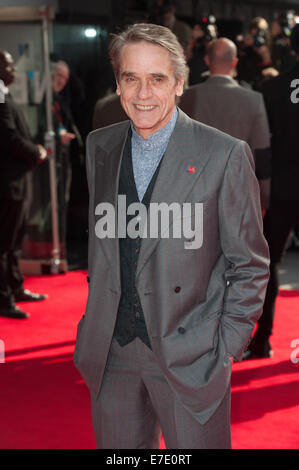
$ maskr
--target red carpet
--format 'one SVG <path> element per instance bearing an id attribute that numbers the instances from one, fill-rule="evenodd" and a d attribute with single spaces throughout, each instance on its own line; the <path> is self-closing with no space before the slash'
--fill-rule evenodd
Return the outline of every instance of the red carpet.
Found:
<path id="1" fill-rule="evenodd" d="M 22 321 L 0 318 L 0 338 L 5 344 L 5 363 L 0 363 L 0 449 L 89 449 L 96 448 L 91 423 L 88 391 L 72 363 L 76 326 L 84 311 L 87 293 L 86 273 L 78 271 L 56 276 L 29 277 L 24 285 L 31 290 L 48 293 L 50 297 L 44 302 L 18 304 L 31 314 L 31 319 Z M 291 355 L 299 357 L 299 352 L 290 346 L 292 341 L 298 339 L 297 346 L 299 350 L 299 291 L 282 291 L 278 299 L 274 333 L 271 343 L 275 351 L 274 358 L 234 364 L 232 378 L 232 433 L 233 449 L 295 449 L 299 447 L 298 423 L 299 419 L 299 362 L 295 365 L 291 360 Z"/>

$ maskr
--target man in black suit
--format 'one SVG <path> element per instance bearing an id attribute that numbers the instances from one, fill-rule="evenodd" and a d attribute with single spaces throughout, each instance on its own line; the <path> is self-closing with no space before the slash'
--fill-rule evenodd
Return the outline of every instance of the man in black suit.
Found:
<path id="1" fill-rule="evenodd" d="M 264 98 L 272 137 L 271 141 L 272 151 L 272 176 L 270 205 L 264 219 L 264 233 L 269 245 L 271 262 L 270 267 L 270 276 L 262 315 L 258 322 L 258 327 L 252 341 L 243 359 L 271 357 L 272 353 L 269 338 L 272 334 L 275 305 L 279 285 L 278 278 L 278 266 L 283 256 L 290 233 L 299 222 L 299 144 L 298 133 L 299 111 L 299 23 L 292 29 L 291 41 L 292 47 L 296 54 L 297 59 L 296 64 L 292 70 L 268 81 L 264 85 L 262 91 Z"/>
<path id="2" fill-rule="evenodd" d="M 43 146 L 34 144 L 31 138 L 28 126 L 21 111 L 14 102 L 8 91 L 8 87 L 15 79 L 15 69 L 12 56 L 6 51 L 0 50 L 0 71 L 1 89 L 0 116 L 0 135 L 1 147 L 0 170 L 0 316 L 22 319 L 30 316 L 16 306 L 14 302 L 23 301 L 41 300 L 47 297 L 44 295 L 33 293 L 23 287 L 23 278 L 18 265 L 26 223 L 26 198 L 27 188 L 26 175 L 33 167 L 46 159 L 47 153 Z"/>

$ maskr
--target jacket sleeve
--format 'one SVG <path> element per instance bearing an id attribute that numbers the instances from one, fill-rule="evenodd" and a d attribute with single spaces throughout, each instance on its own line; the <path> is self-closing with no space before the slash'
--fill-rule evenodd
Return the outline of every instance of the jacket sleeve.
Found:
<path id="1" fill-rule="evenodd" d="M 0 106 L 0 137 L 2 145 L 10 156 L 19 160 L 21 160 L 30 167 L 37 164 L 40 157 L 40 153 L 38 147 L 29 139 L 24 137 L 18 128 L 15 121 L 11 107 L 8 103 L 2 103 Z"/>
<path id="2" fill-rule="evenodd" d="M 223 339 L 228 353 L 238 361 L 242 361 L 242 355 L 247 346 L 256 323 L 261 314 L 269 275 L 269 257 L 268 246 L 263 234 L 261 210 L 259 196 L 259 187 L 254 171 L 253 157 L 248 144 L 242 141 L 238 141 L 233 148 L 229 157 L 226 167 L 219 196 L 219 214 L 220 240 L 223 252 L 227 262 L 227 268 L 225 274 L 227 288 L 223 313 L 220 326 Z"/>
<path id="3" fill-rule="evenodd" d="M 270 199 L 272 159 L 270 141 L 270 132 L 267 114 L 262 93 L 256 93 L 257 101 L 256 112 L 253 121 L 251 131 L 249 136 L 248 143 L 254 154 L 255 166 L 255 173 L 259 182 L 262 209 L 263 208 L 267 209 L 269 207 Z"/>

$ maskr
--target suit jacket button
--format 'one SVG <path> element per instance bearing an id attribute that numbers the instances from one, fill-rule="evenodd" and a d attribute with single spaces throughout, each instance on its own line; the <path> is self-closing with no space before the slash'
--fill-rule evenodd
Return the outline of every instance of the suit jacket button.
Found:
<path id="1" fill-rule="evenodd" d="M 185 328 L 181 327 L 180 328 L 179 326 L 178 331 L 180 334 L 184 334 L 186 332 Z"/>
<path id="2" fill-rule="evenodd" d="M 174 289 L 176 293 L 179 293 L 181 291 L 181 287 L 180 286 L 176 286 L 178 287 L 174 287 L 176 288 Z"/>

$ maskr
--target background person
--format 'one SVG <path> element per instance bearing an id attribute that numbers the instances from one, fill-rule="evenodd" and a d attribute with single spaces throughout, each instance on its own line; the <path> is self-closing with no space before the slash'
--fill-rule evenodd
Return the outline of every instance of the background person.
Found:
<path id="1" fill-rule="evenodd" d="M 270 34 L 268 22 L 263 17 L 257 17 L 251 20 L 247 34 L 245 36 L 238 40 L 238 54 L 239 60 L 237 69 L 239 81 L 243 81 L 247 83 L 255 90 L 259 91 L 264 79 L 263 71 L 266 69 L 273 68 L 270 46 Z"/>
<path id="2" fill-rule="evenodd" d="M 110 93 L 98 100 L 96 104 L 94 109 L 93 120 L 93 130 L 126 120 L 129 118 L 125 113 L 121 105 L 119 96 L 115 93 Z"/>
<path id="3" fill-rule="evenodd" d="M 72 176 L 71 145 L 74 140 L 81 142 L 81 137 L 75 125 L 70 106 L 70 103 L 62 93 L 67 85 L 70 75 L 70 71 L 66 62 L 60 60 L 51 64 L 52 106 L 52 120 L 53 130 L 55 134 L 55 161 L 57 194 L 59 237 L 61 242 L 61 257 L 65 259 L 66 255 L 67 222 L 71 188 Z M 40 220 L 39 226 L 40 234 L 33 230 L 32 237 L 42 241 L 47 248 L 45 241 L 51 242 L 52 238 L 52 227 L 51 204 L 49 181 L 49 170 L 48 165 L 37 169 L 34 173 L 33 183 L 34 199 L 31 209 L 33 214 L 32 218 Z M 40 113 L 38 134 L 37 138 L 40 140 L 44 139 L 46 130 L 46 119 L 45 106 L 40 106 Z"/>
<path id="4" fill-rule="evenodd" d="M 291 85 L 293 81 L 298 79 L 299 75 L 299 24 L 292 29 L 291 44 L 297 58 L 296 65 L 292 70 L 272 79 L 265 83 L 262 90 L 268 116 L 271 134 L 272 160 L 272 173 L 270 205 L 264 219 L 264 233 L 269 246 L 270 254 L 270 278 L 267 288 L 263 312 L 258 322 L 258 326 L 249 347 L 244 356 L 245 359 L 272 357 L 273 352 L 270 342 L 270 338 L 273 332 L 275 305 L 279 286 L 278 271 L 279 265 L 283 257 L 291 231 L 299 224 L 299 193 L 298 189 L 299 173 L 299 162 L 298 158 L 299 152 L 298 127 L 299 117 L 299 103 L 291 99 L 291 93 L 296 90 Z"/>
<path id="5" fill-rule="evenodd" d="M 205 61 L 206 50 L 209 43 L 217 37 L 217 29 L 214 16 L 210 15 L 209 17 L 203 17 L 200 21 L 195 23 L 193 27 L 193 37 L 191 45 L 191 50 L 190 57 L 188 61 L 188 65 L 190 70 L 188 83 L 190 87 L 191 86 L 203 82 L 207 78 L 208 74 L 208 67 Z"/>
<path id="6" fill-rule="evenodd" d="M 271 159 L 269 124 L 262 94 L 239 85 L 234 79 L 238 62 L 236 45 L 227 38 L 219 38 L 209 43 L 205 59 L 210 72 L 209 78 L 203 83 L 190 87 L 184 92 L 179 104 L 180 108 L 192 118 L 216 128 L 248 143 L 254 156 L 255 162 L 255 171 L 260 187 L 261 204 L 264 214 L 269 205 L 270 195 Z"/>
<path id="7" fill-rule="evenodd" d="M 27 215 L 26 201 L 28 185 L 26 176 L 31 169 L 45 160 L 47 156 L 47 152 L 43 146 L 34 144 L 30 134 L 29 129 L 22 112 L 13 100 L 8 89 L 15 79 L 15 68 L 13 59 L 10 53 L 1 49 L 0 54 L 0 78 L 6 88 L 2 90 L 4 94 L 4 102 L 0 104 L 0 137 L 1 143 L 0 174 L 0 316 L 19 319 L 28 318 L 29 314 L 20 310 L 14 303 L 20 301 L 32 301 L 45 299 L 47 295 L 33 293 L 23 287 L 23 277 L 19 267 L 19 258 L 26 229 Z"/>

